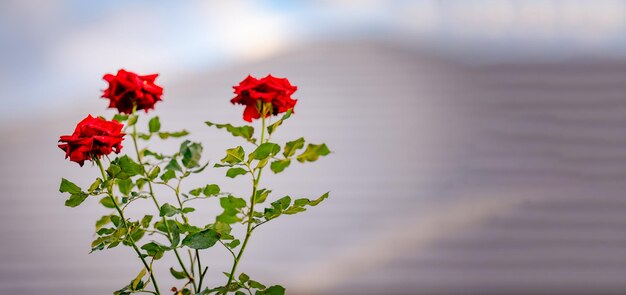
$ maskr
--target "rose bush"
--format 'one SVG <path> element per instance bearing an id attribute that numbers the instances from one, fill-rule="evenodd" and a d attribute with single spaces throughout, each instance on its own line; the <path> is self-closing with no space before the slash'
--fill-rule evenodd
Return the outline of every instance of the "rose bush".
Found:
<path id="1" fill-rule="evenodd" d="M 146 129 L 138 130 L 141 115 L 136 111 L 152 109 L 162 94 L 162 88 L 153 84 L 157 75 L 141 76 L 120 69 L 116 76 L 104 75 L 109 85 L 103 96 L 111 99 L 111 105 L 119 111 L 111 121 L 89 116 L 78 124 L 73 135 L 61 137 L 60 147 L 71 160 L 83 165 L 89 159 L 100 169 L 100 176 L 86 190 L 66 179 L 61 180 L 60 192 L 70 194 L 64 205 L 75 207 L 90 199 L 98 198 L 100 204 L 111 211 L 97 220 L 95 224 L 96 237 L 91 245 L 91 251 L 101 251 L 122 245 L 132 248 L 141 262 L 142 268 L 138 275 L 113 294 L 124 295 L 139 293 L 162 294 L 153 265 L 167 254 L 175 256 L 177 265 L 169 267 L 169 274 L 181 283 L 168 289 L 178 295 L 238 294 L 280 295 L 285 293 L 285 288 L 279 285 L 267 286 L 250 278 L 248 274 L 238 271 L 244 252 L 253 233 L 261 226 L 282 216 L 301 213 L 325 200 L 329 194 L 324 193 L 313 199 L 305 198 L 277 197 L 261 182 L 263 170 L 267 167 L 276 174 L 283 172 L 293 160 L 303 163 L 312 162 L 331 153 L 325 144 L 307 144 L 302 137 L 281 144 L 270 141 L 270 137 L 292 114 L 296 101 L 290 97 L 298 89 L 286 79 L 269 76 L 259 80 L 250 76 L 234 87 L 236 96 L 231 102 L 245 105 L 244 120 L 260 119 L 260 137 L 255 137 L 255 126 L 236 126 L 205 121 L 206 125 L 227 131 L 232 135 L 244 139 L 247 145 L 229 148 L 212 167 L 225 170 L 226 178 L 250 177 L 250 194 L 243 198 L 224 191 L 217 183 L 208 183 L 199 187 L 185 187 L 184 181 L 203 172 L 210 162 L 202 159 L 203 143 L 184 140 L 176 152 L 167 154 L 141 146 L 142 141 L 185 137 L 190 134 L 185 130 L 171 132 L 163 131 L 159 116 L 147 118 Z M 204 251 L 216 245 L 225 248 L 233 259 L 224 284 L 206 287 L 207 266 L 202 264 Z M 126 209 L 142 199 L 147 199 L 154 205 L 149 213 L 142 216 L 127 216 Z M 222 209 L 220 214 L 213 216 L 199 214 L 192 220 L 203 220 L 201 224 L 192 224 L 189 218 L 199 206 L 217 206 Z M 111 158 L 101 156 L 120 152 L 124 134 L 129 134 L 135 152 Z M 285 113 L 274 122 L 267 122 L 269 116 Z M 157 185 L 169 191 L 163 196 L 158 195 Z M 146 203 L 142 203 L 140 208 L 147 210 Z M 241 231 L 233 231 L 238 226 Z"/>
<path id="2" fill-rule="evenodd" d="M 233 86 L 236 96 L 231 101 L 231 103 L 245 105 L 243 119 L 251 123 L 253 119 L 259 119 L 261 116 L 261 104 L 266 103 L 272 105 L 268 112 L 266 112 L 265 116 L 275 115 L 286 112 L 293 109 L 297 103 L 297 99 L 292 99 L 291 95 L 297 90 L 296 86 L 291 85 L 287 78 L 277 78 L 269 75 L 262 79 L 258 79 L 249 75 L 237 86 Z"/>
<path id="3" fill-rule="evenodd" d="M 78 123 L 72 135 L 65 135 L 60 137 L 59 142 L 63 142 L 57 146 L 66 152 L 65 157 L 83 166 L 85 160 L 90 160 L 94 157 L 99 157 L 103 155 L 107 155 L 112 152 L 119 153 L 122 147 L 121 143 L 125 134 L 121 132 L 123 125 L 116 121 L 109 121 L 89 115 L 84 119 Z"/>
<path id="4" fill-rule="evenodd" d="M 158 74 L 145 75 L 141 76 L 123 69 L 120 69 L 116 75 L 106 74 L 102 78 L 109 83 L 109 87 L 104 92 L 102 97 L 110 99 L 109 108 L 116 108 L 120 113 L 129 114 L 133 112 L 133 107 L 137 110 L 143 110 L 147 111 L 154 108 L 155 103 L 161 100 L 163 89 L 154 83 L 155 79 L 157 78 Z"/>

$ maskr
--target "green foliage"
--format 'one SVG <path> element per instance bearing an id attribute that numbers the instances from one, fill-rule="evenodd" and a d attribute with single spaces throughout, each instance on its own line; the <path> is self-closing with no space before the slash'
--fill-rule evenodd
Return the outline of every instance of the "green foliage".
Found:
<path id="1" fill-rule="evenodd" d="M 282 125 L 283 121 L 287 120 L 291 115 L 293 111 L 292 109 L 289 109 L 279 120 L 272 124 L 267 127 L 267 130 L 270 135 L 281 125 Z"/>
<path id="2" fill-rule="evenodd" d="M 240 167 L 235 167 L 227 170 L 226 176 L 232 178 L 234 178 L 239 175 L 243 175 L 248 173 L 249 172 L 245 169 Z"/>
<path id="3" fill-rule="evenodd" d="M 193 233 L 188 235 L 183 239 L 182 244 L 183 246 L 187 246 L 194 249 L 206 249 L 211 247 L 216 244 L 219 239 L 219 234 L 215 231 L 211 229 L 206 229 L 199 232 Z"/>
<path id="4" fill-rule="evenodd" d="M 301 137 L 297 139 L 296 140 L 287 142 L 284 149 L 283 154 L 285 158 L 288 158 L 294 155 L 296 151 L 304 147 L 304 145 L 305 141 L 303 137 Z"/>
<path id="5" fill-rule="evenodd" d="M 285 159 L 283 160 L 279 160 L 273 161 L 270 165 L 270 169 L 275 173 L 279 173 L 283 171 L 290 165 L 291 161 L 289 159 Z"/>
<path id="6" fill-rule="evenodd" d="M 300 162 L 304 162 L 307 161 L 311 162 L 316 161 L 319 157 L 320 156 L 325 156 L 327 155 L 331 152 L 325 144 L 317 145 L 313 144 L 309 144 L 304 152 L 297 156 L 297 160 Z"/>
<path id="7" fill-rule="evenodd" d="M 182 156 L 182 161 L 183 165 L 187 168 L 191 168 L 199 166 L 199 162 L 201 157 L 201 154 L 203 149 L 201 144 L 192 142 L 186 140 L 181 144 L 179 152 Z"/>
<path id="8" fill-rule="evenodd" d="M 149 120 L 149 131 L 150 133 L 154 133 L 159 132 L 160 128 L 161 128 L 161 124 L 158 116 L 156 116 Z"/>
<path id="9" fill-rule="evenodd" d="M 275 155 L 280 151 L 280 147 L 278 144 L 272 143 L 267 142 L 260 145 L 249 155 L 249 161 L 256 160 L 263 160 L 269 157 L 271 157 Z"/>
<path id="10" fill-rule="evenodd" d="M 254 143 L 256 142 L 256 140 L 253 136 L 254 132 L 254 128 L 251 126 L 246 126 L 236 127 L 230 124 L 219 124 L 206 121 L 205 124 L 209 126 L 214 126 L 219 129 L 223 128 L 234 136 L 237 137 L 241 137 L 245 139 L 249 142 Z"/>
<path id="11" fill-rule="evenodd" d="M 226 150 L 226 156 L 222 159 L 221 160 L 222 163 L 226 163 L 232 165 L 238 164 L 244 161 L 245 153 L 244 149 L 240 146 L 237 146 L 237 147 L 229 149 Z"/>
<path id="12" fill-rule="evenodd" d="M 88 196 L 88 194 L 82 191 L 81 188 L 72 182 L 62 177 L 62 179 L 59 190 L 62 193 L 69 193 L 70 197 L 65 202 L 65 206 L 71 207 L 75 207 L 81 204 Z"/>
<path id="13" fill-rule="evenodd" d="M 181 210 L 167 203 L 165 203 L 160 207 L 159 216 L 164 217 L 170 217 L 175 215 L 181 213 Z"/>

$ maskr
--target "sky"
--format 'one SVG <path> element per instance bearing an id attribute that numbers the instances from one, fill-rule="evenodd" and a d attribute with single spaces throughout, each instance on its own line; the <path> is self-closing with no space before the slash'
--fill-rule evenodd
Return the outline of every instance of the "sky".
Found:
<path id="1" fill-rule="evenodd" d="M 123 67 L 140 72 L 167 72 L 172 74 L 215 69 L 265 58 L 289 49 L 317 42 L 361 40 L 396 43 L 460 60 L 485 63 L 504 62 L 526 62 L 534 60 L 559 60 L 580 57 L 604 57 L 626 59 L 626 0 L 474 0 L 460 1 L 432 0 L 364 0 L 268 1 L 146 1 L 6 0 L 0 3 L 0 116 L 9 117 L 70 103 L 87 90 L 104 87 L 100 78 L 102 74 Z"/>

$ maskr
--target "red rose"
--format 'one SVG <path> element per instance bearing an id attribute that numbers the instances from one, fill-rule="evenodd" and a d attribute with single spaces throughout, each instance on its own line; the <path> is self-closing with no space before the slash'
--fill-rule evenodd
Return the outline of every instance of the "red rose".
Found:
<path id="1" fill-rule="evenodd" d="M 137 110 L 144 110 L 153 109 L 156 102 L 161 100 L 161 96 L 163 92 L 163 88 L 153 83 L 158 75 L 156 74 L 142 76 L 120 69 L 116 75 L 108 74 L 104 75 L 103 79 L 109 83 L 109 88 L 104 91 L 102 97 L 110 99 L 109 108 L 117 108 L 119 112 L 128 114 L 132 113 L 133 106 L 136 105 Z"/>
<path id="2" fill-rule="evenodd" d="M 261 117 L 261 113 L 258 107 L 263 103 L 271 103 L 272 109 L 265 116 L 275 115 L 282 113 L 294 108 L 298 100 L 291 98 L 291 95 L 297 90 L 296 86 L 291 85 L 287 78 L 277 78 L 270 75 L 261 79 L 256 79 L 250 75 L 245 79 L 237 86 L 233 86 L 236 97 L 231 100 L 233 104 L 237 103 L 246 106 L 244 110 L 243 117 L 244 121 L 252 122 L 252 119 L 257 119 Z"/>
<path id="3" fill-rule="evenodd" d="M 66 152 L 65 158 L 69 157 L 71 161 L 77 162 L 82 167 L 85 160 L 91 160 L 93 156 L 98 157 L 109 154 L 113 151 L 119 153 L 122 147 L 121 143 L 125 134 L 121 132 L 124 125 L 116 121 L 108 121 L 98 117 L 95 118 L 89 115 L 84 119 L 78 123 L 74 132 L 71 136 L 67 135 L 61 136 L 59 142 L 65 142 L 57 146 Z"/>

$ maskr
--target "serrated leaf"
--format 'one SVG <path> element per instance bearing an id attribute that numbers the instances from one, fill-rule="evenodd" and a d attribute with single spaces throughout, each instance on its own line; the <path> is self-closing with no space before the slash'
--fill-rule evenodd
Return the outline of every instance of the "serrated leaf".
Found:
<path id="1" fill-rule="evenodd" d="M 300 162 L 304 162 L 308 161 L 311 162 L 316 161 L 319 157 L 320 156 L 325 156 L 327 155 L 331 152 L 325 144 L 317 145 L 313 144 L 309 144 L 304 152 L 297 156 L 297 160 Z"/>
<path id="2" fill-rule="evenodd" d="M 183 156 L 182 160 L 182 164 L 187 168 L 191 168 L 199 166 L 199 163 L 203 149 L 201 143 L 191 142 L 187 140 L 181 144 L 179 152 Z"/>
<path id="3" fill-rule="evenodd" d="M 283 171 L 290 165 L 291 161 L 289 159 L 285 159 L 283 160 L 279 160 L 273 161 L 270 165 L 270 169 L 275 173 L 279 173 Z"/>
<path id="4" fill-rule="evenodd" d="M 103 227 L 105 225 L 111 222 L 111 217 L 110 215 L 107 215 L 103 216 L 99 219 L 96 221 L 95 226 L 96 231 L 97 231 Z"/>
<path id="5" fill-rule="evenodd" d="M 167 170 L 166 172 L 162 174 L 160 178 L 165 182 L 167 182 L 171 179 L 176 178 L 176 174 L 174 170 Z"/>
<path id="6" fill-rule="evenodd" d="M 109 197 L 105 197 L 101 199 L 100 202 L 104 207 L 111 209 L 116 209 L 115 204 L 111 198 Z"/>
<path id="7" fill-rule="evenodd" d="M 182 172 L 182 168 L 176 159 L 173 159 L 169 161 L 165 168 L 165 170 L 177 171 Z"/>
<path id="8" fill-rule="evenodd" d="M 132 176 L 145 173 L 144 172 L 144 167 L 136 162 L 126 155 L 124 155 L 118 159 L 118 164 L 122 171 L 126 173 L 128 176 Z"/>
<path id="9" fill-rule="evenodd" d="M 245 155 L 245 151 L 244 150 L 241 146 L 237 146 L 237 147 L 229 149 L 226 150 L 226 156 L 222 159 L 221 160 L 222 163 L 235 164 L 241 163 L 244 159 Z"/>
<path id="10" fill-rule="evenodd" d="M 252 288 L 262 290 L 266 289 L 266 286 L 258 282 L 253 280 L 249 280 L 249 284 L 248 285 Z"/>
<path id="11" fill-rule="evenodd" d="M 133 182 L 132 179 L 128 178 L 129 179 L 117 179 L 116 181 L 118 188 L 120 192 L 121 193 L 126 196 L 127 194 L 128 196 L 131 191 L 133 186 Z"/>
<path id="12" fill-rule="evenodd" d="M 218 124 L 207 121 L 204 123 L 210 126 L 214 126 L 220 129 L 224 128 L 235 137 L 241 137 L 252 143 L 256 141 L 253 137 L 254 132 L 254 128 L 251 126 L 246 126 L 236 127 L 230 124 Z"/>
<path id="13" fill-rule="evenodd" d="M 92 193 L 99 188 L 99 187 L 102 183 L 102 179 L 98 178 L 89 186 L 88 193 Z"/>
<path id="14" fill-rule="evenodd" d="M 208 184 L 210 185 L 206 185 L 203 191 L 203 194 L 206 196 L 211 196 L 218 195 L 220 192 L 220 188 L 218 185 L 214 184 Z"/>
<path id="15" fill-rule="evenodd" d="M 166 139 L 170 137 L 177 138 L 183 137 L 189 135 L 189 132 L 186 130 L 180 130 L 182 131 L 170 132 L 159 132 L 158 135 L 161 139 Z"/>
<path id="16" fill-rule="evenodd" d="M 296 151 L 304 147 L 305 139 L 302 137 L 292 141 L 290 141 L 285 144 L 285 147 L 283 151 L 284 158 L 288 158 L 294 155 Z"/>
<path id="17" fill-rule="evenodd" d="M 219 239 L 219 234 L 215 231 L 211 229 L 205 229 L 205 230 L 195 233 L 189 235 L 183 239 L 182 244 L 183 246 L 187 246 L 194 249 L 206 249 L 212 247 Z"/>
<path id="18" fill-rule="evenodd" d="M 140 222 L 141 226 L 145 228 L 149 227 L 151 220 L 152 222 L 153 216 L 151 215 L 145 215 L 141 220 Z"/>
<path id="19" fill-rule="evenodd" d="M 245 169 L 239 167 L 235 167 L 227 170 L 226 175 L 227 177 L 234 178 L 239 175 L 243 175 L 249 172 Z"/>
<path id="20" fill-rule="evenodd" d="M 74 194 L 71 195 L 70 198 L 65 201 L 65 206 L 71 207 L 75 207 L 81 204 L 88 196 L 88 194 L 81 192 L 80 193 Z"/>
<path id="21" fill-rule="evenodd" d="M 161 128 L 161 124 L 158 116 L 156 116 L 151 119 L 150 120 L 148 124 L 149 128 L 149 132 L 154 133 L 159 132 L 160 128 Z"/>
<path id="22" fill-rule="evenodd" d="M 82 192 L 81 188 L 72 182 L 64 178 L 62 178 L 62 179 L 59 190 L 61 193 L 65 193 L 66 192 L 72 194 L 77 194 L 82 193 Z"/>
<path id="23" fill-rule="evenodd" d="M 283 122 L 284 121 L 290 117 L 293 112 L 293 109 L 289 109 L 279 120 L 267 127 L 268 133 L 271 135 Z"/>
<path id="24" fill-rule="evenodd" d="M 244 199 L 232 196 L 230 196 L 226 197 L 220 198 L 220 206 L 225 209 L 240 209 L 246 207 L 247 203 Z"/>
<path id="25" fill-rule="evenodd" d="M 258 160 L 262 160 L 275 155 L 280 151 L 280 147 L 278 144 L 272 143 L 267 142 L 260 145 L 249 155 L 249 162 L 253 159 Z"/>
<path id="26" fill-rule="evenodd" d="M 165 251 L 166 251 L 167 247 L 159 244 L 155 242 L 149 242 L 141 247 L 141 249 L 145 250 L 147 252 L 148 256 L 155 257 L 153 258 L 158 260 L 158 259 L 162 258 Z"/>
<path id="27" fill-rule="evenodd" d="M 179 208 L 173 206 L 167 203 L 164 203 L 161 207 L 159 211 L 160 218 L 161 217 L 170 217 L 180 213 L 181 212 Z"/>
<path id="28" fill-rule="evenodd" d="M 195 188 L 197 189 L 190 190 L 189 193 L 190 194 L 197 197 L 198 196 L 202 193 L 203 189 L 204 188 Z"/>
<path id="29" fill-rule="evenodd" d="M 271 190 L 264 189 L 260 189 L 256 191 L 255 196 L 255 203 L 259 204 L 265 202 L 265 201 L 270 193 L 271 193 Z"/>
<path id="30" fill-rule="evenodd" d="M 265 294 L 266 295 L 284 295 L 285 293 L 285 288 L 279 285 L 274 285 L 264 290 Z"/>

